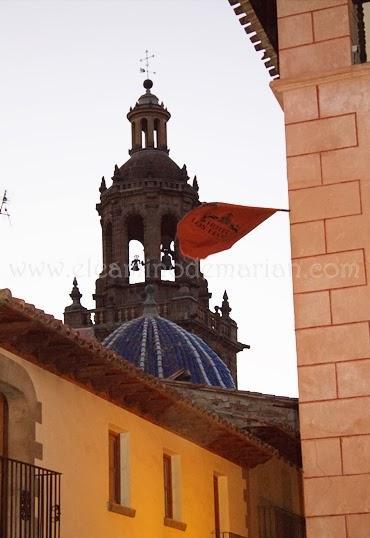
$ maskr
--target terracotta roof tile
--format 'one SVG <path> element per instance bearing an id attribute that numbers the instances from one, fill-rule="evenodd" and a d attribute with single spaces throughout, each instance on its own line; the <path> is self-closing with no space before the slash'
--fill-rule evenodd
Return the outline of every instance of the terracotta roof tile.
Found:
<path id="1" fill-rule="evenodd" d="M 215 413 L 195 404 L 187 397 L 155 378 L 146 374 L 113 352 L 106 349 L 98 342 L 85 340 L 75 331 L 33 305 L 12 297 L 10 290 L 0 290 L 0 346 L 91 391 L 104 398 L 217 454 L 245 467 L 252 467 L 278 455 L 278 451 L 249 432 L 242 431 Z M 17 329 L 17 323 L 22 323 L 22 329 Z M 32 334 L 32 340 L 27 336 Z"/>

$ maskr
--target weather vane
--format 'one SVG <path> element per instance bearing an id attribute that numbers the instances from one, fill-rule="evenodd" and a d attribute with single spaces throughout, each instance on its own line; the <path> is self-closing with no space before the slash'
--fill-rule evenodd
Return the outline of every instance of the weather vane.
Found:
<path id="1" fill-rule="evenodd" d="M 8 217 L 9 219 L 10 217 L 10 216 L 7 209 L 7 204 L 8 200 L 7 196 L 7 192 L 5 189 L 0 205 L 0 215 L 3 215 Z"/>
<path id="2" fill-rule="evenodd" d="M 152 71 L 149 70 L 149 60 L 155 57 L 155 55 L 154 54 L 150 55 L 148 50 L 145 50 L 145 57 L 140 59 L 140 62 L 145 62 L 145 68 L 141 67 L 140 68 L 140 72 L 142 73 L 146 73 L 147 79 L 148 79 L 150 74 L 156 74 L 156 72 Z"/>

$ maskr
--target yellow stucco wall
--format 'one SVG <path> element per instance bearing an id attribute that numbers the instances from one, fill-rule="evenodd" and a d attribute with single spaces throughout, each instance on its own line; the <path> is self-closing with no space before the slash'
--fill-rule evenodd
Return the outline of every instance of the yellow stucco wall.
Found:
<path id="1" fill-rule="evenodd" d="M 37 425 L 36 440 L 43 445 L 43 459 L 35 463 L 62 473 L 62 538 L 120 538 L 126 536 L 133 538 L 169 538 L 181 536 L 196 538 L 211 538 L 214 527 L 213 496 L 213 473 L 227 477 L 229 500 L 228 516 L 230 527 L 224 529 L 247 537 L 246 522 L 246 506 L 243 493 L 245 486 L 241 468 L 213 454 L 94 395 L 76 385 L 0 349 L 0 361 L 2 355 L 23 366 L 32 379 L 38 399 L 42 405 L 42 424 Z M 131 454 L 131 506 L 137 510 L 133 518 L 107 511 L 108 489 L 108 430 L 112 427 L 117 430 L 130 432 Z M 164 450 L 181 456 L 182 480 L 182 519 L 187 525 L 186 532 L 166 527 L 163 523 L 164 509 L 163 496 L 162 455 Z"/>

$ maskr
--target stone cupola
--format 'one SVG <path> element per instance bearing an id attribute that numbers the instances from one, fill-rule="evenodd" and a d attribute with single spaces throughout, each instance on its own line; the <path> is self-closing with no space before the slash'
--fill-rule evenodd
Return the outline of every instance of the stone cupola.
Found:
<path id="1" fill-rule="evenodd" d="M 146 91 L 138 100 L 133 109 L 131 107 L 127 117 L 131 124 L 132 140 L 132 146 L 129 152 L 130 155 L 142 149 L 157 149 L 168 152 L 167 141 L 167 121 L 172 117 L 162 103 L 160 105 L 158 98 L 150 92 L 154 84 L 150 79 L 146 79 L 143 84 Z"/>

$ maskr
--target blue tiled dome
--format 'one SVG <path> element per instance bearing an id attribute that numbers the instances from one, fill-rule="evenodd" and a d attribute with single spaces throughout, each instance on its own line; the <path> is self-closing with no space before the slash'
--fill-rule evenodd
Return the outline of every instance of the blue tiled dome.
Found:
<path id="1" fill-rule="evenodd" d="M 189 372 L 191 382 L 200 384 L 204 384 L 226 388 L 236 388 L 228 368 L 220 358 L 202 339 L 171 321 L 157 315 L 145 314 L 143 316 L 123 324 L 104 340 L 103 344 L 151 375 L 161 378 L 167 378 L 183 369 Z"/>

